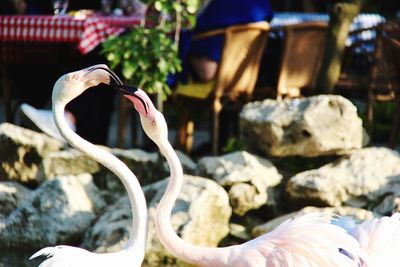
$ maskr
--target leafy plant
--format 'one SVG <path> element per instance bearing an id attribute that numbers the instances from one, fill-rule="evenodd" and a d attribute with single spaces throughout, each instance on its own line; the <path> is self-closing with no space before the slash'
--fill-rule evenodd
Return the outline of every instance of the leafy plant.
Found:
<path id="1" fill-rule="evenodd" d="M 223 147 L 223 152 L 226 153 L 233 153 L 231 152 L 246 150 L 246 146 L 244 142 L 234 137 L 230 137 L 227 141 L 227 142 L 224 148 Z"/>
<path id="2" fill-rule="evenodd" d="M 147 3 L 149 12 L 146 16 L 146 22 L 135 26 L 124 35 L 110 38 L 103 43 L 102 54 L 104 54 L 112 69 L 119 69 L 127 82 L 134 84 L 151 94 L 161 93 L 164 100 L 170 92 L 170 88 L 166 82 L 169 75 L 177 73 L 181 70 L 181 64 L 178 54 L 178 50 L 179 34 L 183 24 L 189 27 L 193 25 L 195 17 L 194 15 L 199 6 L 199 0 L 151 0 L 142 2 Z"/>

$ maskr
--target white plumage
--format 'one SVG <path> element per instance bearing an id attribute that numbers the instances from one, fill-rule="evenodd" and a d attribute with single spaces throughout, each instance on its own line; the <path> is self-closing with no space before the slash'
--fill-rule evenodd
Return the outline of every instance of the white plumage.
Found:
<path id="1" fill-rule="evenodd" d="M 122 83 L 116 75 L 105 65 L 96 65 L 91 67 L 64 75 L 57 80 L 54 86 L 52 98 L 52 103 L 55 122 L 62 136 L 67 140 L 69 144 L 103 165 L 109 169 L 121 180 L 127 191 L 134 216 L 130 232 L 130 237 L 124 249 L 118 252 L 99 254 L 90 252 L 80 248 L 68 246 L 62 246 L 48 247 L 40 250 L 31 256 L 30 259 L 42 256 L 48 257 L 38 266 L 43 267 L 107 267 L 111 266 L 126 267 L 136 267 L 141 266 L 144 256 L 147 234 L 147 207 L 143 192 L 139 183 L 136 177 L 124 163 L 108 152 L 90 143 L 77 135 L 69 126 L 64 117 L 65 107 L 68 103 L 88 89 L 101 83 L 109 84 L 113 81 L 122 87 Z"/>
<path id="2" fill-rule="evenodd" d="M 396 267 L 400 266 L 400 213 L 395 213 L 390 217 L 386 216 L 381 218 L 376 218 L 368 220 L 354 227 L 351 233 L 358 241 L 362 249 L 366 251 L 370 259 L 369 265 L 363 263 L 362 267 L 370 266 L 371 267 Z"/>

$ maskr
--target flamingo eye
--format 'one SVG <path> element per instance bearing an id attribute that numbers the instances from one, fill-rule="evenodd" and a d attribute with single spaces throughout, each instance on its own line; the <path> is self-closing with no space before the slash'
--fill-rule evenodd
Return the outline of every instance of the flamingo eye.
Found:
<path id="1" fill-rule="evenodd" d="M 76 75 L 74 74 L 70 74 L 72 73 L 68 74 L 67 73 L 66 80 L 68 80 L 68 81 L 76 79 Z"/>

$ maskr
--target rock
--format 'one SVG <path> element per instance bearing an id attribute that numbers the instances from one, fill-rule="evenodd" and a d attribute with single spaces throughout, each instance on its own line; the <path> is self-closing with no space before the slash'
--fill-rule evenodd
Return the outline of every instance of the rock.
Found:
<path id="1" fill-rule="evenodd" d="M 279 157 L 301 155 L 299 156 L 311 157 L 323 155 L 348 154 L 351 150 L 361 148 L 363 143 L 363 133 L 362 120 L 358 117 L 356 108 L 349 100 L 337 95 L 319 95 L 306 98 L 280 101 L 268 99 L 261 102 L 259 101 L 246 104 L 240 114 L 240 126 L 243 138 L 249 147 L 269 155 Z"/>
<path id="2" fill-rule="evenodd" d="M 29 195 L 30 192 L 31 191 L 20 184 L 16 182 L 11 181 L 7 181 L 5 182 L 0 182 L 0 220 L 3 220 Z"/>
<path id="3" fill-rule="evenodd" d="M 253 238 L 252 237 L 249 233 L 248 229 L 244 226 L 239 224 L 231 223 L 230 226 L 230 235 L 244 242 L 249 240 Z"/>
<path id="4" fill-rule="evenodd" d="M 253 209 L 266 205 L 275 209 L 277 205 L 277 201 L 279 194 L 279 189 L 276 187 L 280 184 L 282 177 L 272 163 L 265 159 L 255 156 L 244 151 L 240 151 L 217 157 L 205 157 L 199 160 L 198 164 L 197 175 L 211 178 L 228 190 L 231 205 L 235 214 L 242 215 Z"/>
<path id="5" fill-rule="evenodd" d="M 17 180 L 24 183 L 41 183 L 44 179 L 44 172 L 42 164 L 43 159 L 47 153 L 60 150 L 63 146 L 61 142 L 46 135 L 11 124 L 7 123 L 2 123 L 0 126 L 0 162 L 2 163 L 0 167 L 0 180 Z"/>
<path id="6" fill-rule="evenodd" d="M 51 179 L 57 176 L 68 175 L 77 175 L 85 173 L 93 174 L 99 172 L 100 168 L 101 168 L 100 164 L 90 158 L 79 151 L 71 148 L 66 150 L 53 152 L 48 153 L 43 160 L 43 163 L 46 180 Z"/>
<path id="7" fill-rule="evenodd" d="M 172 212 L 172 223 L 173 227 L 179 236 L 191 243 L 207 246 L 216 246 L 219 242 L 229 231 L 229 221 L 231 214 L 227 193 L 217 184 L 213 181 L 203 178 L 185 175 L 184 180 L 184 185 Z M 100 252 L 108 252 L 120 250 L 128 239 L 130 225 L 131 223 L 131 211 L 128 199 L 125 195 L 114 206 L 109 206 L 105 212 L 90 231 L 85 236 L 82 246 L 86 248 Z M 166 188 L 168 180 L 166 179 L 144 187 L 144 191 L 148 200 L 149 212 L 149 226 L 148 239 L 145 262 L 142 266 L 159 266 L 163 265 L 180 266 L 185 266 L 185 264 L 175 259 L 160 243 L 155 232 L 154 219 L 156 208 Z"/>
<path id="8" fill-rule="evenodd" d="M 186 174 L 195 174 L 195 173 L 197 166 L 196 164 L 189 156 L 178 150 L 175 150 L 180 161 L 184 172 Z M 169 173 L 169 169 L 168 164 L 166 161 L 163 163 L 166 173 Z"/>
<path id="9" fill-rule="evenodd" d="M 389 216 L 393 214 L 393 213 L 400 212 L 400 197 L 392 194 L 391 194 L 384 196 L 382 201 L 379 204 L 372 208 L 373 211 L 383 216 Z"/>
<path id="10" fill-rule="evenodd" d="M 143 186 L 152 182 L 160 180 L 165 177 L 167 172 L 164 169 L 157 153 L 151 153 L 138 149 L 131 149 L 127 150 L 114 148 L 109 150 L 111 153 L 125 163 L 130 170 L 135 174 L 142 186 Z M 94 176 L 95 183 L 103 190 L 105 199 L 106 199 L 107 203 L 115 203 L 121 197 L 126 195 L 126 190 L 118 177 L 113 173 L 101 165 L 101 170 L 97 173 Z"/>
<path id="11" fill-rule="evenodd" d="M 294 202 L 303 205 L 310 205 L 314 204 L 332 206 L 336 206 L 347 205 L 355 207 L 365 207 L 374 206 L 381 201 L 382 197 L 388 195 L 400 196 L 400 156 L 396 151 L 385 148 L 372 147 L 359 150 L 336 161 L 323 166 L 321 168 L 302 172 L 292 177 L 288 182 L 286 190 L 290 199 Z"/>
<path id="12" fill-rule="evenodd" d="M 310 207 L 306 207 L 301 210 L 284 215 L 276 218 L 264 224 L 257 226 L 253 228 L 252 233 L 253 237 L 257 237 L 271 231 L 287 219 L 292 218 L 298 217 L 302 215 L 307 214 L 314 212 L 321 212 L 325 213 L 338 215 L 343 217 L 348 216 L 352 218 L 356 221 L 360 222 L 374 217 L 373 213 L 370 211 L 362 209 L 350 207 L 339 207 L 335 208 L 331 207 L 325 208 Z"/>
<path id="13" fill-rule="evenodd" d="M 231 216 L 231 210 L 228 197 L 224 189 L 216 183 L 208 179 L 186 175 L 184 178 L 184 186 L 181 192 L 172 212 L 172 225 L 179 236 L 190 243 L 203 246 L 217 246 L 220 241 L 229 233 L 229 220 Z M 155 231 L 154 220 L 156 208 L 162 196 L 165 191 L 168 180 L 164 180 L 145 187 L 146 196 L 153 196 L 149 202 L 149 226 L 148 247 L 145 260 L 148 266 L 158 266 L 163 262 L 175 262 L 175 258 L 169 253 L 159 241 Z M 177 266 L 185 266 L 187 265 L 177 260 Z"/>
<path id="14" fill-rule="evenodd" d="M 112 205 L 107 207 L 104 212 L 90 229 L 85 234 L 81 246 L 100 253 L 107 252 L 112 252 L 121 250 L 129 239 L 129 233 L 132 220 L 132 213 L 130 203 L 127 195 L 125 195 Z"/>
<path id="15" fill-rule="evenodd" d="M 0 251 L 3 249 L 17 249 L 23 251 L 33 251 L 47 246 L 59 244 L 75 244 L 96 218 L 98 213 L 104 207 L 104 202 L 98 196 L 98 190 L 92 182 L 92 177 L 87 174 L 76 176 L 67 176 L 59 177 L 54 180 L 44 182 L 37 190 L 33 191 L 19 207 L 7 217 L 4 221 L 0 222 Z"/>
<path id="16" fill-rule="evenodd" d="M 142 186 L 145 185 L 150 184 L 156 181 L 162 180 L 168 173 L 164 171 L 163 167 L 160 161 L 157 153 L 151 153 L 138 149 L 131 149 L 127 150 L 117 149 L 112 149 L 111 152 L 117 157 L 125 163 L 134 173 L 138 178 Z"/>
<path id="17" fill-rule="evenodd" d="M 131 149 L 127 150 L 119 149 L 111 149 L 110 152 L 126 164 L 130 170 L 134 173 L 140 182 L 141 185 L 143 186 L 162 179 L 168 174 L 164 169 L 160 161 L 157 153 L 151 153 L 138 149 Z M 117 198 L 118 198 L 126 193 L 126 191 L 119 179 L 112 173 L 104 167 L 102 167 L 100 172 L 95 175 L 96 184 L 98 184 L 100 188 L 107 190 L 113 193 L 113 194 L 117 193 Z"/>

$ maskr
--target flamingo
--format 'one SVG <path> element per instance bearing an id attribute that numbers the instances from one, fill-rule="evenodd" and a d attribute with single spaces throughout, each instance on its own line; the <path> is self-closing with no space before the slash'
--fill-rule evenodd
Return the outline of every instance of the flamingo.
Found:
<path id="1" fill-rule="evenodd" d="M 400 213 L 396 213 L 391 216 L 385 216 L 381 218 L 376 218 L 370 219 L 358 224 L 352 219 L 348 217 L 341 218 L 337 223 L 339 225 L 348 230 L 348 232 L 357 239 L 361 247 L 367 254 L 369 258 L 369 262 L 370 266 L 377 267 L 383 266 L 388 267 L 392 267 L 399 266 L 400 258 Z M 361 267 L 367 266 L 364 262 Z"/>
<path id="2" fill-rule="evenodd" d="M 214 248 L 197 246 L 189 243 L 180 238 L 173 230 L 170 219 L 172 208 L 182 187 L 183 173 L 180 162 L 174 150 L 168 140 L 168 129 L 164 117 L 154 106 L 150 99 L 141 89 L 124 87 L 124 95 L 130 100 L 140 115 L 141 124 L 145 132 L 157 145 L 169 164 L 171 174 L 167 188 L 158 206 L 155 220 L 156 232 L 162 244 L 175 256 L 188 263 L 198 266 L 206 266 L 221 267 L 225 266 L 236 267 L 257 267 L 266 266 L 270 267 L 309 266 L 341 266 L 358 266 L 362 261 L 366 261 L 364 253 L 360 248 L 358 242 L 343 229 L 336 225 L 330 224 L 330 215 L 318 213 L 310 214 L 285 221 L 274 230 L 262 236 L 242 244 L 228 247 Z M 341 253 L 339 248 L 345 251 L 347 253 Z"/>
<path id="3" fill-rule="evenodd" d="M 67 103 L 71 101 L 89 88 L 102 83 L 108 84 L 115 83 L 122 86 L 120 79 L 105 65 L 101 64 L 66 74 L 59 78 L 54 85 L 52 97 L 52 107 L 56 125 L 63 137 L 74 147 L 100 163 L 116 174 L 122 182 L 127 191 L 130 202 L 133 215 L 133 221 L 131 226 L 129 239 L 123 250 L 117 252 L 100 254 L 90 252 L 81 248 L 69 246 L 63 246 L 47 247 L 42 249 L 31 256 L 30 260 L 39 256 L 45 256 L 48 258 L 42 262 L 38 267 L 84 267 L 93 266 L 100 267 L 104 266 L 133 267 L 140 266 L 143 261 L 147 236 L 147 208 L 145 198 L 140 185 L 136 177 L 125 164 L 110 153 L 90 143 L 79 136 L 69 127 L 64 117 L 64 110 Z"/>

